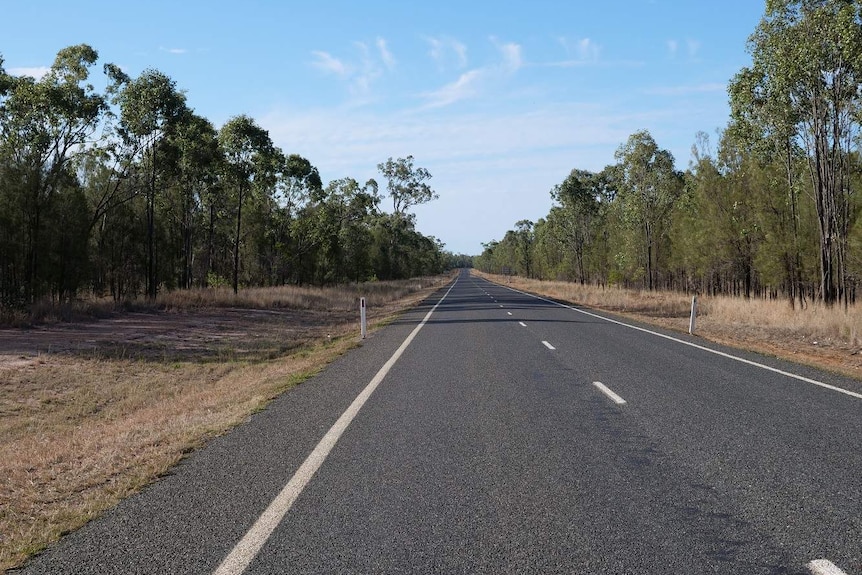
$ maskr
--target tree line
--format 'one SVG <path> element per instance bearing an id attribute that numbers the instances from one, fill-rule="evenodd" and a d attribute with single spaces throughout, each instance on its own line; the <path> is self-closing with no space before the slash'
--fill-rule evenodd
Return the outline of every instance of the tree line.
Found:
<path id="1" fill-rule="evenodd" d="M 488 242 L 474 264 L 481 269 L 549 279 L 565 279 L 579 282 L 787 299 L 793 306 L 814 300 L 847 305 L 854 302 L 862 275 L 862 227 L 859 220 L 862 165 L 859 148 L 862 123 L 862 3 L 858 0 L 767 0 L 763 18 L 747 43 L 753 62 L 734 76 L 728 87 L 731 117 L 714 144 L 704 132 L 697 135 L 688 170 L 676 171 L 672 154 L 658 145 L 648 131 L 633 133 L 615 154 L 615 162 L 598 172 L 575 169 L 550 192 L 554 202 L 549 214 L 537 222 L 522 220 L 500 240 Z"/>
<path id="2" fill-rule="evenodd" d="M 246 115 L 233 116 L 219 130 L 188 106 L 185 95 L 167 75 L 149 68 L 134 79 L 114 64 L 104 64 L 105 90 L 95 90 L 91 73 L 99 55 L 88 44 L 61 49 L 49 71 L 40 79 L 6 73 L 0 56 L 0 307 L 20 308 L 46 297 L 65 302 L 84 292 L 124 299 L 144 295 L 154 298 L 160 290 L 204 286 L 264 286 L 307 283 L 328 284 L 401 278 L 438 273 L 458 261 L 437 239 L 417 232 L 412 207 L 438 197 L 428 183 L 431 173 L 415 165 L 412 156 L 384 161 L 377 166 L 393 204 L 392 213 L 382 210 L 383 192 L 374 179 L 361 183 L 348 177 L 324 184 L 316 167 L 303 156 L 285 153 L 273 143 L 267 131 Z"/>

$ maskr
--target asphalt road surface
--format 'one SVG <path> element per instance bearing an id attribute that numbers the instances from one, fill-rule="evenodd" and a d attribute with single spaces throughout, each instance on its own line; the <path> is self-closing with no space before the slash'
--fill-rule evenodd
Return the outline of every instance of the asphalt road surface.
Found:
<path id="1" fill-rule="evenodd" d="M 603 315 L 560 305 L 462 274 L 455 282 L 241 426 L 184 461 L 174 472 L 34 559 L 22 573 L 197 573 L 201 574 L 360 573 L 793 574 L 862 573 L 862 384 L 763 356 L 721 348 L 694 338 L 606 319 Z"/>

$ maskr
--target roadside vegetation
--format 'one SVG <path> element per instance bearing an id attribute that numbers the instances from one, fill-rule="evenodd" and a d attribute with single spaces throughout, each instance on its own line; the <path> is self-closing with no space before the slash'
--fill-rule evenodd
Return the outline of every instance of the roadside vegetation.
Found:
<path id="1" fill-rule="evenodd" d="M 673 157 L 645 129 L 632 134 L 617 150 L 614 163 L 597 172 L 576 168 L 550 192 L 555 205 L 539 221 L 521 220 L 499 240 L 489 241 L 473 265 L 485 272 L 650 291 L 665 290 L 766 300 L 783 300 L 788 307 L 809 308 L 818 315 L 823 307 L 841 306 L 849 310 L 856 301 L 862 279 L 862 138 L 862 12 L 861 2 L 838 0 L 769 0 L 763 18 L 747 43 L 753 61 L 730 80 L 728 88 L 731 112 L 728 125 L 713 138 L 702 132 L 695 137 L 691 162 L 685 171 L 678 170 Z"/>

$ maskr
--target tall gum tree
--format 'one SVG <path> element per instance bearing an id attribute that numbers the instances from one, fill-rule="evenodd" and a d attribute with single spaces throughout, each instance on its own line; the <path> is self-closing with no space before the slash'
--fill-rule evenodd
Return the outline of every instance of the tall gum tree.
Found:
<path id="1" fill-rule="evenodd" d="M 649 131 L 634 132 L 616 152 L 619 195 L 625 221 L 631 226 L 639 228 L 642 234 L 647 287 L 651 291 L 655 286 L 655 273 L 661 241 L 664 236 L 674 205 L 684 191 L 682 175 L 674 170 L 674 159 L 669 151 L 659 148 Z"/>
<path id="2" fill-rule="evenodd" d="M 25 257 L 21 276 L 23 303 L 32 303 L 45 289 L 41 281 L 40 257 L 44 228 L 43 218 L 59 193 L 74 180 L 73 169 L 76 162 L 86 154 L 93 134 L 106 107 L 105 100 L 88 82 L 90 67 L 98 60 L 98 53 L 90 46 L 82 44 L 65 48 L 59 51 L 49 71 L 39 81 L 27 76 L 13 77 L 5 73 L 0 74 L 0 109 L 0 156 L 8 186 L 6 192 L 15 196 L 21 214 L 25 240 Z"/>
<path id="3" fill-rule="evenodd" d="M 273 187 L 279 163 L 283 163 L 282 154 L 273 144 L 268 132 L 262 128 L 251 118 L 245 115 L 239 115 L 229 119 L 219 132 L 218 139 L 225 157 L 225 175 L 234 194 L 235 206 L 235 230 L 233 246 L 233 273 L 232 284 L 234 292 L 238 294 L 240 261 L 240 249 L 242 237 L 242 221 L 243 207 L 251 193 L 256 190 L 263 191 Z"/>
<path id="4" fill-rule="evenodd" d="M 753 60 L 752 66 L 744 69 L 735 78 L 730 90 L 733 109 L 750 108 L 748 118 L 755 127 L 755 137 L 770 136 L 787 139 L 788 154 L 794 142 L 801 142 L 806 152 L 809 175 L 819 228 L 820 298 L 829 305 L 843 299 L 847 304 L 849 284 L 847 260 L 848 234 L 858 209 L 853 197 L 850 184 L 852 153 L 858 150 L 862 75 L 862 3 L 858 0 L 767 0 L 764 17 L 749 40 L 748 48 Z"/>

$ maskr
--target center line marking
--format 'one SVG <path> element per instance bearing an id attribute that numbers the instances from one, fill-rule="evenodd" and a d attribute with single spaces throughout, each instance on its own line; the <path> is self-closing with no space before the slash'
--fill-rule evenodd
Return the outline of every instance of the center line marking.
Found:
<path id="1" fill-rule="evenodd" d="M 332 426 L 301 465 L 282 490 L 257 519 L 250 529 L 225 558 L 211 575 L 239 575 L 245 571 L 283 519 L 312 477 L 321 466 L 343 433 L 369 398 L 401 356 L 438 307 L 446 298 L 457 283 L 457 278 L 448 290 L 407 337 L 400 346 Z"/>
<path id="2" fill-rule="evenodd" d="M 626 404 L 626 401 L 620 396 L 614 392 L 601 382 L 596 381 L 592 384 L 617 404 L 620 405 Z"/>
<path id="3" fill-rule="evenodd" d="M 513 315 L 512 312 L 507 312 L 508 315 L 511 316 Z"/>
<path id="4" fill-rule="evenodd" d="M 527 327 L 525 323 L 523 322 L 519 322 L 519 325 L 523 327 Z"/>
<path id="5" fill-rule="evenodd" d="M 554 350 L 557 349 L 553 346 L 547 341 L 542 341 L 543 344 L 550 350 Z"/>
<path id="6" fill-rule="evenodd" d="M 818 559 L 807 564 L 809 571 L 814 575 L 845 575 L 847 574 L 827 559 Z"/>

